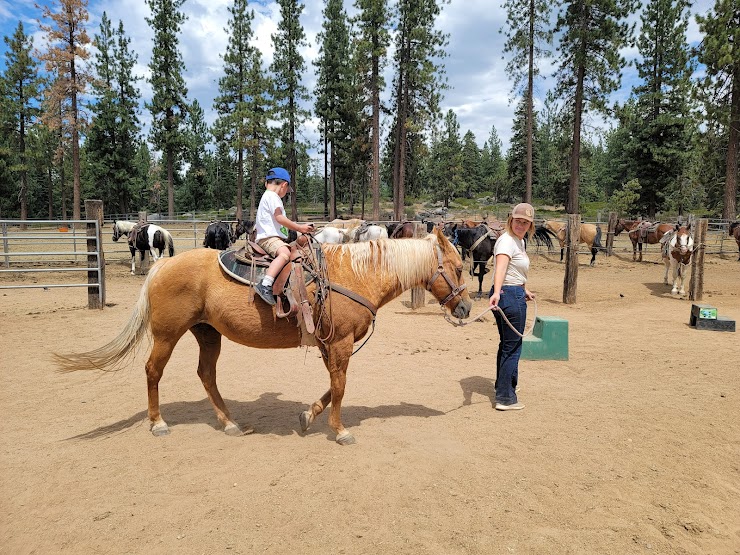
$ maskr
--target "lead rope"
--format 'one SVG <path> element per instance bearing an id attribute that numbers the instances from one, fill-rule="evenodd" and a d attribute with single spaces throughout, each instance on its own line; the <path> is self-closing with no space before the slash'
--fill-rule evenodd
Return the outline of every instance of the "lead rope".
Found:
<path id="1" fill-rule="evenodd" d="M 537 304 L 535 299 L 531 299 L 534 304 L 534 317 L 532 325 L 529 330 L 522 334 L 513 326 L 503 312 L 499 307 L 491 308 L 487 308 L 477 316 L 474 318 L 464 322 L 461 318 L 456 322 L 451 318 L 445 310 L 444 306 L 439 307 L 444 311 L 445 320 L 456 327 L 461 327 L 466 326 L 478 320 L 488 312 L 492 310 L 499 310 L 500 314 L 506 323 L 519 337 L 523 338 L 531 334 L 533 330 L 537 315 Z"/>

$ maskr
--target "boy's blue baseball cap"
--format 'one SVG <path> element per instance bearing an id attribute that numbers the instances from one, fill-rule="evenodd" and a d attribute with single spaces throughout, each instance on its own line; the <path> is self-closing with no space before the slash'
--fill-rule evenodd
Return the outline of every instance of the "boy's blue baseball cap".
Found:
<path id="1" fill-rule="evenodd" d="M 268 181 L 276 179 L 282 180 L 288 182 L 290 185 L 291 181 L 291 177 L 289 172 L 285 169 L 280 167 L 276 167 L 269 170 L 267 173 L 265 180 Z M 288 188 L 292 191 L 292 187 Z"/>

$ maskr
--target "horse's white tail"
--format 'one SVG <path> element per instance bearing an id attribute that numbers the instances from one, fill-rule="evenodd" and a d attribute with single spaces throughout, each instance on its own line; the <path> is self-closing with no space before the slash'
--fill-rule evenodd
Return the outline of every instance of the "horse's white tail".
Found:
<path id="1" fill-rule="evenodd" d="M 164 229 L 161 230 L 164 232 L 166 243 L 168 247 L 168 253 L 170 257 L 174 256 L 175 252 L 173 238 L 170 232 Z"/>
<path id="2" fill-rule="evenodd" d="M 58 366 L 58 371 L 63 373 L 81 370 L 91 370 L 114 371 L 118 370 L 126 360 L 135 355 L 141 341 L 148 334 L 151 314 L 148 291 L 150 282 L 162 265 L 162 260 L 151 268 L 141 290 L 140 295 L 129 321 L 119 335 L 109 343 L 101 347 L 85 353 L 53 354 L 53 358 Z"/>

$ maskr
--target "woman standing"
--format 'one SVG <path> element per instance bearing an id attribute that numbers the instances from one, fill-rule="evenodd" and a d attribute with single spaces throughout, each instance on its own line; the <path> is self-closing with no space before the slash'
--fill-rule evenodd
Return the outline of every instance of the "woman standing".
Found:
<path id="1" fill-rule="evenodd" d="M 494 313 L 500 338 L 497 356 L 497 372 L 495 386 L 496 410 L 522 410 L 525 405 L 518 402 L 516 391 L 518 380 L 518 365 L 522 348 L 522 340 L 526 319 L 526 301 L 536 297 L 526 287 L 529 265 L 529 259 L 525 249 L 524 236 L 531 237 L 534 232 L 534 209 L 530 204 L 522 203 L 515 206 L 507 221 L 505 231 L 496 241 L 494 249 L 494 275 L 489 304 Z M 513 331 L 502 316 L 518 331 Z"/>

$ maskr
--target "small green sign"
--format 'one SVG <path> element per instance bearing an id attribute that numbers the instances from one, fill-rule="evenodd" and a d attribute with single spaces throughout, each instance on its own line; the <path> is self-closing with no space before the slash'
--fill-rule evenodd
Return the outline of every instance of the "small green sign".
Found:
<path id="1" fill-rule="evenodd" d="M 699 311 L 699 319 L 717 320 L 717 308 L 701 308 Z"/>

